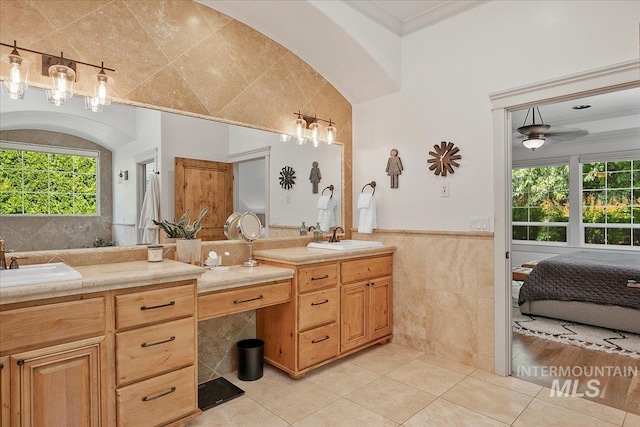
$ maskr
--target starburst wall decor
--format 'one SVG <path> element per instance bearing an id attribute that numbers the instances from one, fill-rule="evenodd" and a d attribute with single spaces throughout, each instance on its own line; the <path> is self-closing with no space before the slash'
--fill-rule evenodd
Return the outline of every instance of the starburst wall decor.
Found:
<path id="1" fill-rule="evenodd" d="M 447 176 L 447 173 L 454 173 L 454 167 L 459 167 L 460 165 L 455 161 L 461 159 L 461 155 L 457 154 L 460 150 L 451 142 L 442 141 L 439 146 L 434 144 L 434 151 L 429 151 L 429 155 L 433 158 L 427 159 L 428 163 L 432 163 L 428 170 L 434 171 L 435 175 Z"/>
<path id="2" fill-rule="evenodd" d="M 280 184 L 283 189 L 291 189 L 295 182 L 296 177 L 293 168 L 289 166 L 284 166 L 280 172 L 280 176 L 279 180 Z"/>

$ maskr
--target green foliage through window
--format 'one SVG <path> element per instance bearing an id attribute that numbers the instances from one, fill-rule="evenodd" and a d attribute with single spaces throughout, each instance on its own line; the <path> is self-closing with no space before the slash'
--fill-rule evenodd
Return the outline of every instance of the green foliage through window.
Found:
<path id="1" fill-rule="evenodd" d="M 0 214 L 8 215 L 98 215 L 97 157 L 1 148 L 0 153 Z"/>
<path id="2" fill-rule="evenodd" d="M 584 241 L 588 244 L 634 246 L 640 246 L 640 159 L 618 161 L 587 163 L 582 164 L 582 221 L 584 225 Z"/>
<path id="3" fill-rule="evenodd" d="M 569 165 L 516 169 L 512 170 L 512 206 L 513 240 L 567 242 L 567 227 L 563 225 L 547 224 L 548 223 L 567 223 L 569 219 Z"/>

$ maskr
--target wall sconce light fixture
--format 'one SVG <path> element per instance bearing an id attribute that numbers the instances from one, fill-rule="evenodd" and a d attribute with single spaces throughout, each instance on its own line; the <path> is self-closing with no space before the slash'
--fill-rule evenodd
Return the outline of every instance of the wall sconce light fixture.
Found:
<path id="1" fill-rule="evenodd" d="M 294 120 L 295 130 L 295 134 L 298 144 L 302 145 L 306 143 L 307 139 L 310 139 L 315 147 L 317 147 L 323 136 L 322 127 L 320 122 L 326 122 L 328 125 L 324 133 L 325 141 L 329 144 L 334 143 L 337 130 L 331 119 L 327 120 L 319 118 L 316 116 L 308 116 L 303 114 L 300 112 L 292 113 L 298 117 Z M 282 138 L 283 142 L 286 139 Z"/>
<path id="2" fill-rule="evenodd" d="M 30 61 L 20 56 L 17 50 L 16 40 L 14 42 L 13 49 L 11 53 L 0 58 L 1 66 L 0 78 L 2 79 L 2 91 L 3 95 L 12 99 L 23 99 L 25 92 L 28 87 L 28 74 Z"/>
<path id="3" fill-rule="evenodd" d="M 118 175 L 121 181 L 124 180 L 128 180 L 128 170 L 122 171 L 121 169 Z"/>
<path id="4" fill-rule="evenodd" d="M 25 91 L 28 86 L 28 79 L 29 61 L 19 55 L 18 49 L 29 52 L 42 55 L 42 75 L 49 76 L 53 79 L 51 88 L 46 90 L 48 102 L 52 103 L 57 106 L 64 105 L 68 99 L 73 96 L 73 85 L 76 79 L 76 65 L 80 64 L 100 69 L 99 73 L 95 75 L 93 95 L 85 99 L 85 107 L 95 112 L 102 111 L 102 107 L 111 103 L 111 87 L 114 82 L 113 78 L 106 75 L 105 70 L 115 72 L 115 70 L 104 66 L 104 61 L 100 66 L 75 60 L 64 58 L 62 51 L 59 57 L 34 50 L 18 47 L 15 39 L 13 45 L 0 43 L 1 46 L 13 47 L 11 54 L 2 56 L 0 60 L 1 67 L 0 74 L 2 81 L 2 93 L 11 99 L 23 99 Z"/>

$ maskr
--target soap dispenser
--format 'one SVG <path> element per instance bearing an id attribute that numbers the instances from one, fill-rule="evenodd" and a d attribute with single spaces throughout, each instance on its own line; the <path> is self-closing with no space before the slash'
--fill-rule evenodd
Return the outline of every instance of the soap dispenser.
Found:
<path id="1" fill-rule="evenodd" d="M 307 234 L 307 229 L 304 221 L 303 221 L 300 228 L 300 236 L 306 236 Z"/>
<path id="2" fill-rule="evenodd" d="M 322 242 L 323 237 L 323 233 L 320 226 L 319 222 L 317 222 L 313 232 L 313 241 L 316 242 Z"/>

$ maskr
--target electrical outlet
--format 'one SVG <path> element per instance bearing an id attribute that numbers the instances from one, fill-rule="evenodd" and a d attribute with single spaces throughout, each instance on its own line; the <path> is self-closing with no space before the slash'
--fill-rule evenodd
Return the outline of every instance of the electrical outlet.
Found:
<path id="1" fill-rule="evenodd" d="M 443 197 L 449 197 L 449 182 L 447 181 L 445 181 L 441 183 L 440 192 L 440 196 Z"/>

